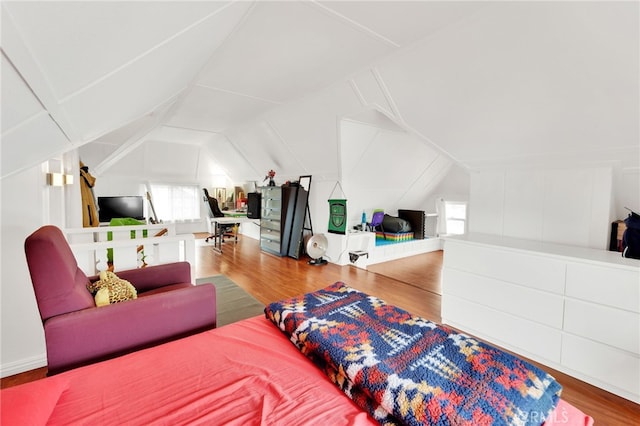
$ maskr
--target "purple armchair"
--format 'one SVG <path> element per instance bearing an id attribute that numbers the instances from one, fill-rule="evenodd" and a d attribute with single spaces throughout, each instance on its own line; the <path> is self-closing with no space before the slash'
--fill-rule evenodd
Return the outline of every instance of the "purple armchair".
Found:
<path id="1" fill-rule="evenodd" d="M 54 226 L 42 226 L 25 240 L 25 253 L 45 334 L 49 375 L 172 340 L 216 327 L 216 292 L 213 284 L 191 285 L 190 266 L 187 262 L 180 262 L 124 271 L 115 271 L 118 277 L 130 281 L 137 289 L 139 298 L 106 306 L 96 307 L 93 297 L 86 287 L 90 280 L 95 281 L 98 277 L 87 277 L 79 267 L 66 239 L 60 229 Z"/>

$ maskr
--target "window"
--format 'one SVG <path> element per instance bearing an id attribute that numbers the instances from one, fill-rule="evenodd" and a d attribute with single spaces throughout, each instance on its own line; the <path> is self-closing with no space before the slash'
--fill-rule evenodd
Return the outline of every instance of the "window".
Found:
<path id="1" fill-rule="evenodd" d="M 467 203 L 465 202 L 444 201 L 445 213 L 445 233 L 458 235 L 466 233 L 465 232 Z"/>
<path id="2" fill-rule="evenodd" d="M 152 195 L 152 201 L 158 220 L 167 221 L 175 221 L 200 220 L 201 204 L 202 199 L 199 195 L 199 187 L 196 185 L 178 185 L 150 184 L 150 191 Z M 148 213 L 153 216 L 153 211 Z"/>

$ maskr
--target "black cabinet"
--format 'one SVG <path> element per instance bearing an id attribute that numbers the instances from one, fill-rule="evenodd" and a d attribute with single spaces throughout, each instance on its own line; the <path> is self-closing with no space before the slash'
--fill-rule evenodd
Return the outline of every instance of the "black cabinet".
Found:
<path id="1" fill-rule="evenodd" d="M 261 219 L 261 193 L 257 192 L 247 193 L 247 217 L 251 219 Z"/>
<path id="2" fill-rule="evenodd" d="M 301 255 L 302 241 L 302 232 L 304 225 L 308 193 L 304 188 L 295 186 L 288 187 L 268 186 L 260 188 L 261 198 L 260 243 L 261 249 L 266 252 L 280 256 L 289 256 L 297 258 Z"/>

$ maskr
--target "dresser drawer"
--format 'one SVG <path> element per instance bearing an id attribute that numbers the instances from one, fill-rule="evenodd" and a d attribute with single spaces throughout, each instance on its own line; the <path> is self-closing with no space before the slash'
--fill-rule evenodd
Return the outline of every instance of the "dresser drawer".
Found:
<path id="1" fill-rule="evenodd" d="M 571 333 L 640 355 L 640 314 L 587 302 L 571 299 L 567 299 L 565 307 L 565 319 L 564 330 Z"/>
<path id="2" fill-rule="evenodd" d="M 511 250 L 496 249 L 484 246 L 461 243 L 454 240 L 446 240 L 444 251 L 444 266 L 521 285 L 558 294 L 564 294 L 565 288 L 565 275 L 566 267 L 564 262 L 551 258 L 523 253 Z"/>
<path id="3" fill-rule="evenodd" d="M 567 274 L 566 295 L 572 297 L 634 312 L 640 313 L 640 270 L 634 271 L 626 269 L 601 266 L 570 262 L 567 267 Z"/>
<path id="4" fill-rule="evenodd" d="M 624 391 L 627 398 L 630 398 L 636 402 L 640 402 L 640 359 L 630 353 L 580 337 L 565 334 L 563 338 L 562 357 L 562 364 L 589 377 L 596 379 L 607 387 L 601 386 L 615 393 L 620 394 L 620 390 Z"/>
<path id="5" fill-rule="evenodd" d="M 562 335 L 561 331 L 547 326 L 520 318 L 453 296 L 448 296 L 442 299 L 442 320 L 446 323 L 517 353 L 528 352 L 525 356 L 534 356 L 543 360 L 559 363 L 561 351 Z"/>
<path id="6" fill-rule="evenodd" d="M 443 292 L 446 296 L 451 295 L 501 311 L 536 322 L 560 329 L 563 324 L 563 318 L 564 300 L 563 296 L 518 285 L 453 269 L 445 268 L 443 272 Z"/>

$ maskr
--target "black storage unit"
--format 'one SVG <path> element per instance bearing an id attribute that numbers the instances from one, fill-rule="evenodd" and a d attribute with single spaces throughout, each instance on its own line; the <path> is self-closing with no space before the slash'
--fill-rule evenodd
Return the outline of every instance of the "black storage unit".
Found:
<path id="1" fill-rule="evenodd" d="M 257 192 L 247 193 L 247 217 L 251 219 L 261 219 L 261 193 Z"/>
<path id="2" fill-rule="evenodd" d="M 299 247 L 301 243 L 308 193 L 304 188 L 295 186 L 268 186 L 260 188 L 261 198 L 260 246 L 263 251 L 280 256 L 294 255 L 299 256 L 300 252 Z"/>

